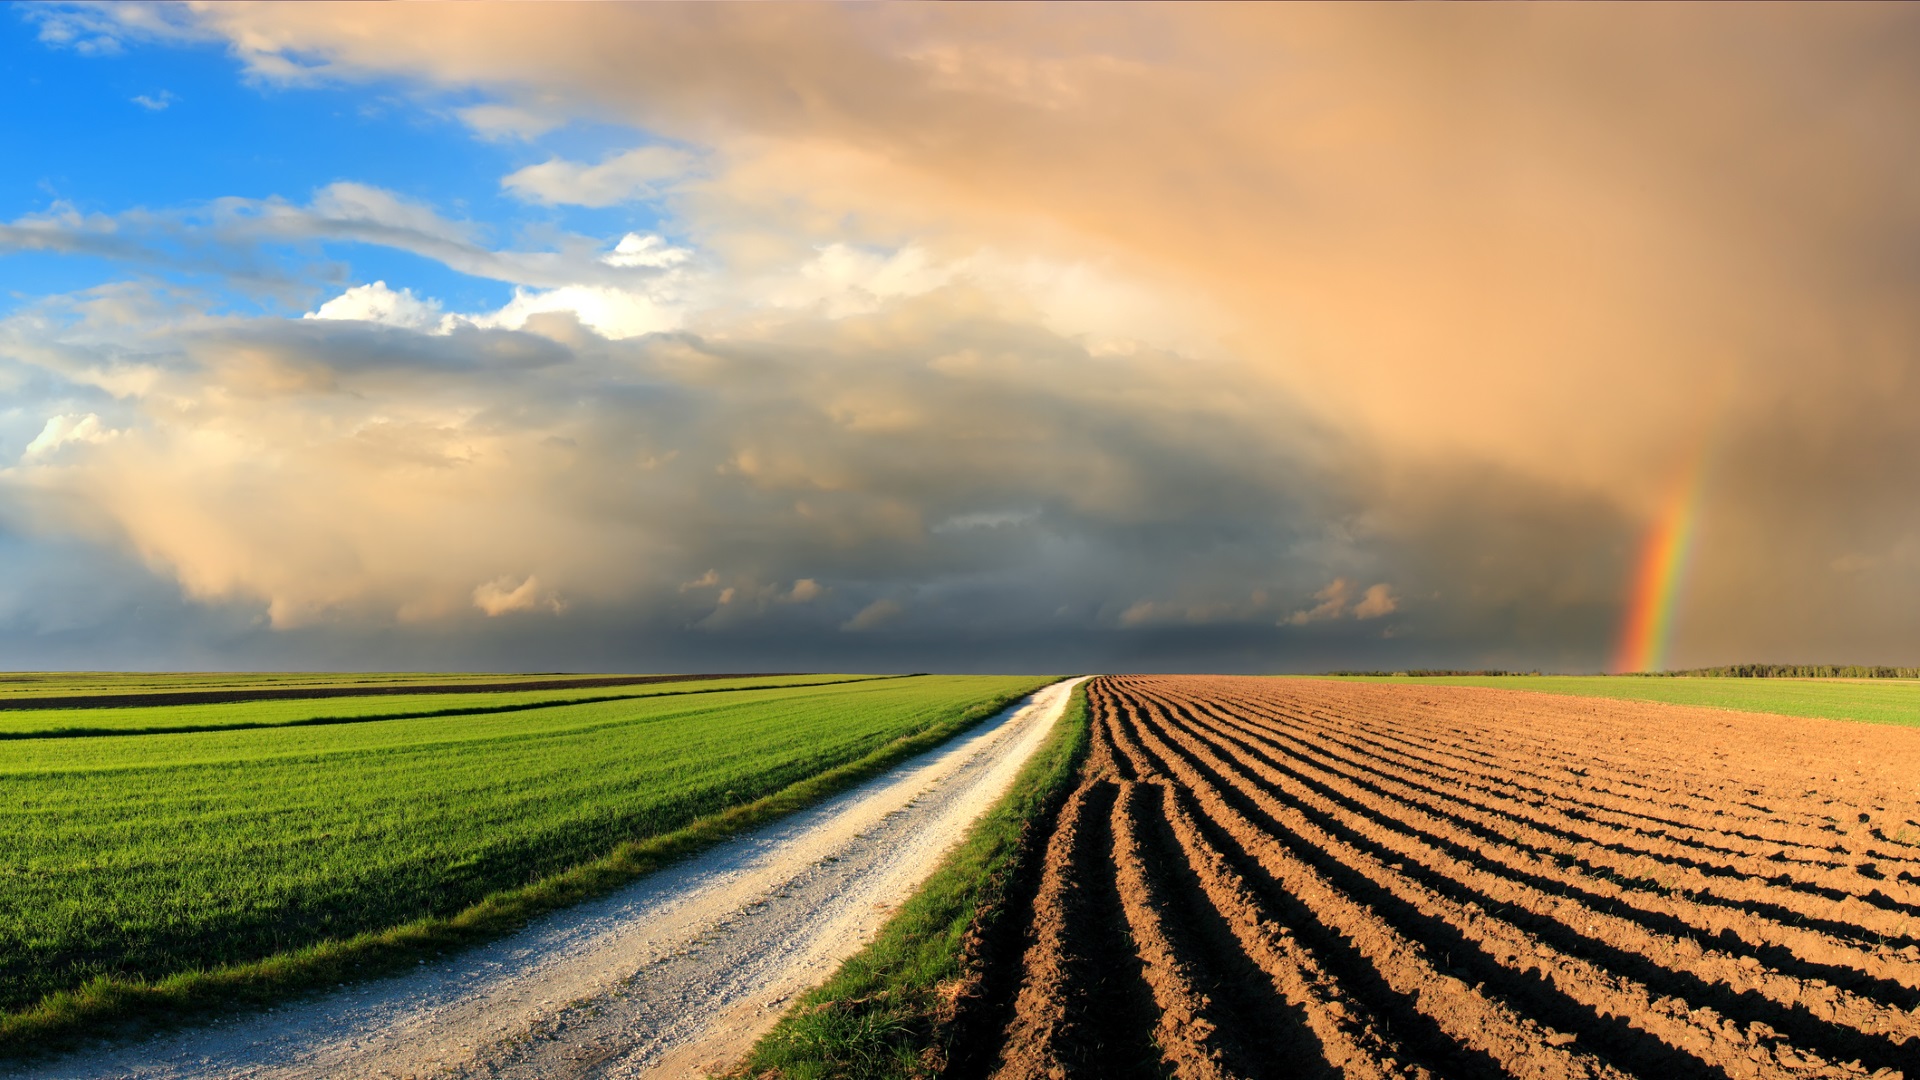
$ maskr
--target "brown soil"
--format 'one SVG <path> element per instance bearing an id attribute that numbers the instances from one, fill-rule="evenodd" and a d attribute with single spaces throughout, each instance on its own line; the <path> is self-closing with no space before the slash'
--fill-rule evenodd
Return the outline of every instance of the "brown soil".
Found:
<path id="1" fill-rule="evenodd" d="M 1095 743 L 1083 776 L 1040 844 L 1036 883 L 1007 911 L 1025 943 L 989 951 L 956 1027 L 972 1045 L 951 1071 L 969 1077 L 1525 1077 L 1920 1078 L 1920 730 L 1484 689 L 1259 678 L 1107 677 L 1088 683 Z"/>

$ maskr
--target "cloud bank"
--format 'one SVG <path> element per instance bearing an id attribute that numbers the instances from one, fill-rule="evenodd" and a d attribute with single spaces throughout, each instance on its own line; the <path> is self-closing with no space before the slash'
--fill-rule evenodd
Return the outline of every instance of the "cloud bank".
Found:
<path id="1" fill-rule="evenodd" d="M 1909 662 L 1920 647 L 1920 493 L 1908 464 L 1920 453 L 1913 248 L 1920 20 L 1904 9 L 1238 8 L 487 7 L 454 21 L 433 8 L 239 5 L 68 9 L 40 16 L 49 41 L 99 52 L 218 41 L 269 85 L 403 83 L 422 109 L 452 109 L 483 139 L 538 140 L 572 122 L 622 126 L 630 145 L 594 157 L 539 149 L 499 185 L 527 205 L 657 214 L 654 228 L 507 238 L 422 199 L 350 179 L 301 193 L 156 210 L 27 212 L 0 226 L 0 248 L 101 256 L 132 268 L 185 265 L 293 296 L 311 271 L 281 251 L 337 241 L 381 246 L 516 288 L 504 307 L 460 312 L 394 278 L 339 281 L 300 318 L 219 316 L 191 298 L 130 282 L 29 305 L 0 327 L 8 378 L 36 388 L 4 476 L 7 534 L 21 543 L 80 543 L 178 593 L 179 616 L 245 657 L 366 642 L 490 664 L 520 648 L 626 666 L 664 663 L 1141 666 L 1277 669 L 1416 663 L 1596 668 L 1606 662 L 1639 542 L 1678 468 L 1705 450 L 1709 474 L 1675 662 L 1822 658 Z M 35 607 L 14 600 L 15 640 L 44 641 Z"/>

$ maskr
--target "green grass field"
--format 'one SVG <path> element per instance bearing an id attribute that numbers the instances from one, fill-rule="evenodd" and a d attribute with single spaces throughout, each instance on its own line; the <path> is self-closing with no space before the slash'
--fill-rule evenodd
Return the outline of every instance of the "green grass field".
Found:
<path id="1" fill-rule="evenodd" d="M 226 729 L 329 724 L 517 711 L 532 707 L 716 692 L 724 690 L 763 687 L 772 688 L 841 683 L 888 677 L 821 674 L 797 676 L 767 676 L 556 690 L 362 696 L 170 705 L 140 705 L 81 708 L 23 708 L 0 710 L 0 740 L 33 737 L 150 733 L 177 733 Z"/>
<path id="2" fill-rule="evenodd" d="M 915 736 L 944 735 L 961 721 L 1046 683 L 1036 678 L 921 676 L 815 686 L 662 695 L 667 683 L 641 687 L 653 696 L 477 713 L 303 726 L 0 741 L 0 1011 L 17 1014 L 87 985 L 152 983 L 191 972 L 219 971 L 457 914 L 650 837 L 674 833 L 876 755 Z M 261 702 L 216 708 L 267 715 L 296 702 Z M 482 708 L 504 695 L 468 695 Z M 331 712 L 353 698 L 317 702 Z"/>
<path id="3" fill-rule="evenodd" d="M 1620 676 L 1450 676 L 1413 678 L 1398 676 L 1315 676 L 1363 681 L 1471 686 L 1712 707 L 1797 716 L 1920 726 L 1920 680 L 1879 679 L 1871 680 Z"/>
<path id="4" fill-rule="evenodd" d="M 0 672 L 0 699 L 76 694 L 129 694 L 159 692 L 295 687 L 395 687 L 415 684 L 492 683 L 551 680 L 565 675 L 467 673 L 206 672 Z"/>

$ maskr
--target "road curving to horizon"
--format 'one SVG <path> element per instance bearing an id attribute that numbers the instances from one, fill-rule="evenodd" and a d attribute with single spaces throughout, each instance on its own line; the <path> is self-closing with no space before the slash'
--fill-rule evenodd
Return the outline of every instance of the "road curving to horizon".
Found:
<path id="1" fill-rule="evenodd" d="M 129 1043 L 96 1046 L 46 1061 L 0 1067 L 0 1076 L 17 1080 L 184 1080 L 188 1078 L 303 1080 L 368 1077 L 561 1078 L 698 1077 L 737 1062 L 797 996 L 821 982 L 875 935 L 896 905 L 912 894 L 974 821 L 999 799 L 1063 713 L 1078 678 L 1051 684 L 948 742 L 830 800 L 739 836 L 604 897 L 549 914 L 514 935 L 395 976 Z"/>

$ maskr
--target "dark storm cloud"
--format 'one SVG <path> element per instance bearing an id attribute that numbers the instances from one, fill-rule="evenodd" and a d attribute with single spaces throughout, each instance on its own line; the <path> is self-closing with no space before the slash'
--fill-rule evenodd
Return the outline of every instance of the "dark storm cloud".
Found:
<path id="1" fill-rule="evenodd" d="M 1229 368 L 1147 352 L 1102 357 L 956 286 L 837 320 L 798 315 L 713 337 L 688 332 L 609 342 L 556 315 L 536 333 L 465 328 L 441 335 L 357 322 L 253 320 L 214 324 L 145 344 L 153 380 L 125 420 L 8 470 L 9 490 L 42 535 L 124 551 L 216 612 L 255 612 L 278 640 L 241 650 L 264 663 L 312 649 L 433 661 L 546 666 L 920 666 L 985 667 L 1124 660 L 1152 641 L 1170 657 L 1231 654 L 1256 667 L 1297 667 L 1304 643 L 1324 639 L 1348 654 L 1428 648 L 1457 629 L 1425 590 L 1457 568 L 1397 565 L 1395 552 L 1474 548 L 1473 528 L 1510 529 L 1512 517 L 1368 522 L 1367 498 L 1382 485 L 1333 434 L 1262 396 L 1255 408 Z M 1335 573 L 1381 590 L 1367 616 L 1358 592 L 1328 619 L 1291 624 Z M 1512 604 L 1527 580 L 1514 542 L 1498 575 Z M 182 622 L 213 640 L 230 633 L 230 615 Z M 84 634 L 55 649 L 84 652 Z"/>

